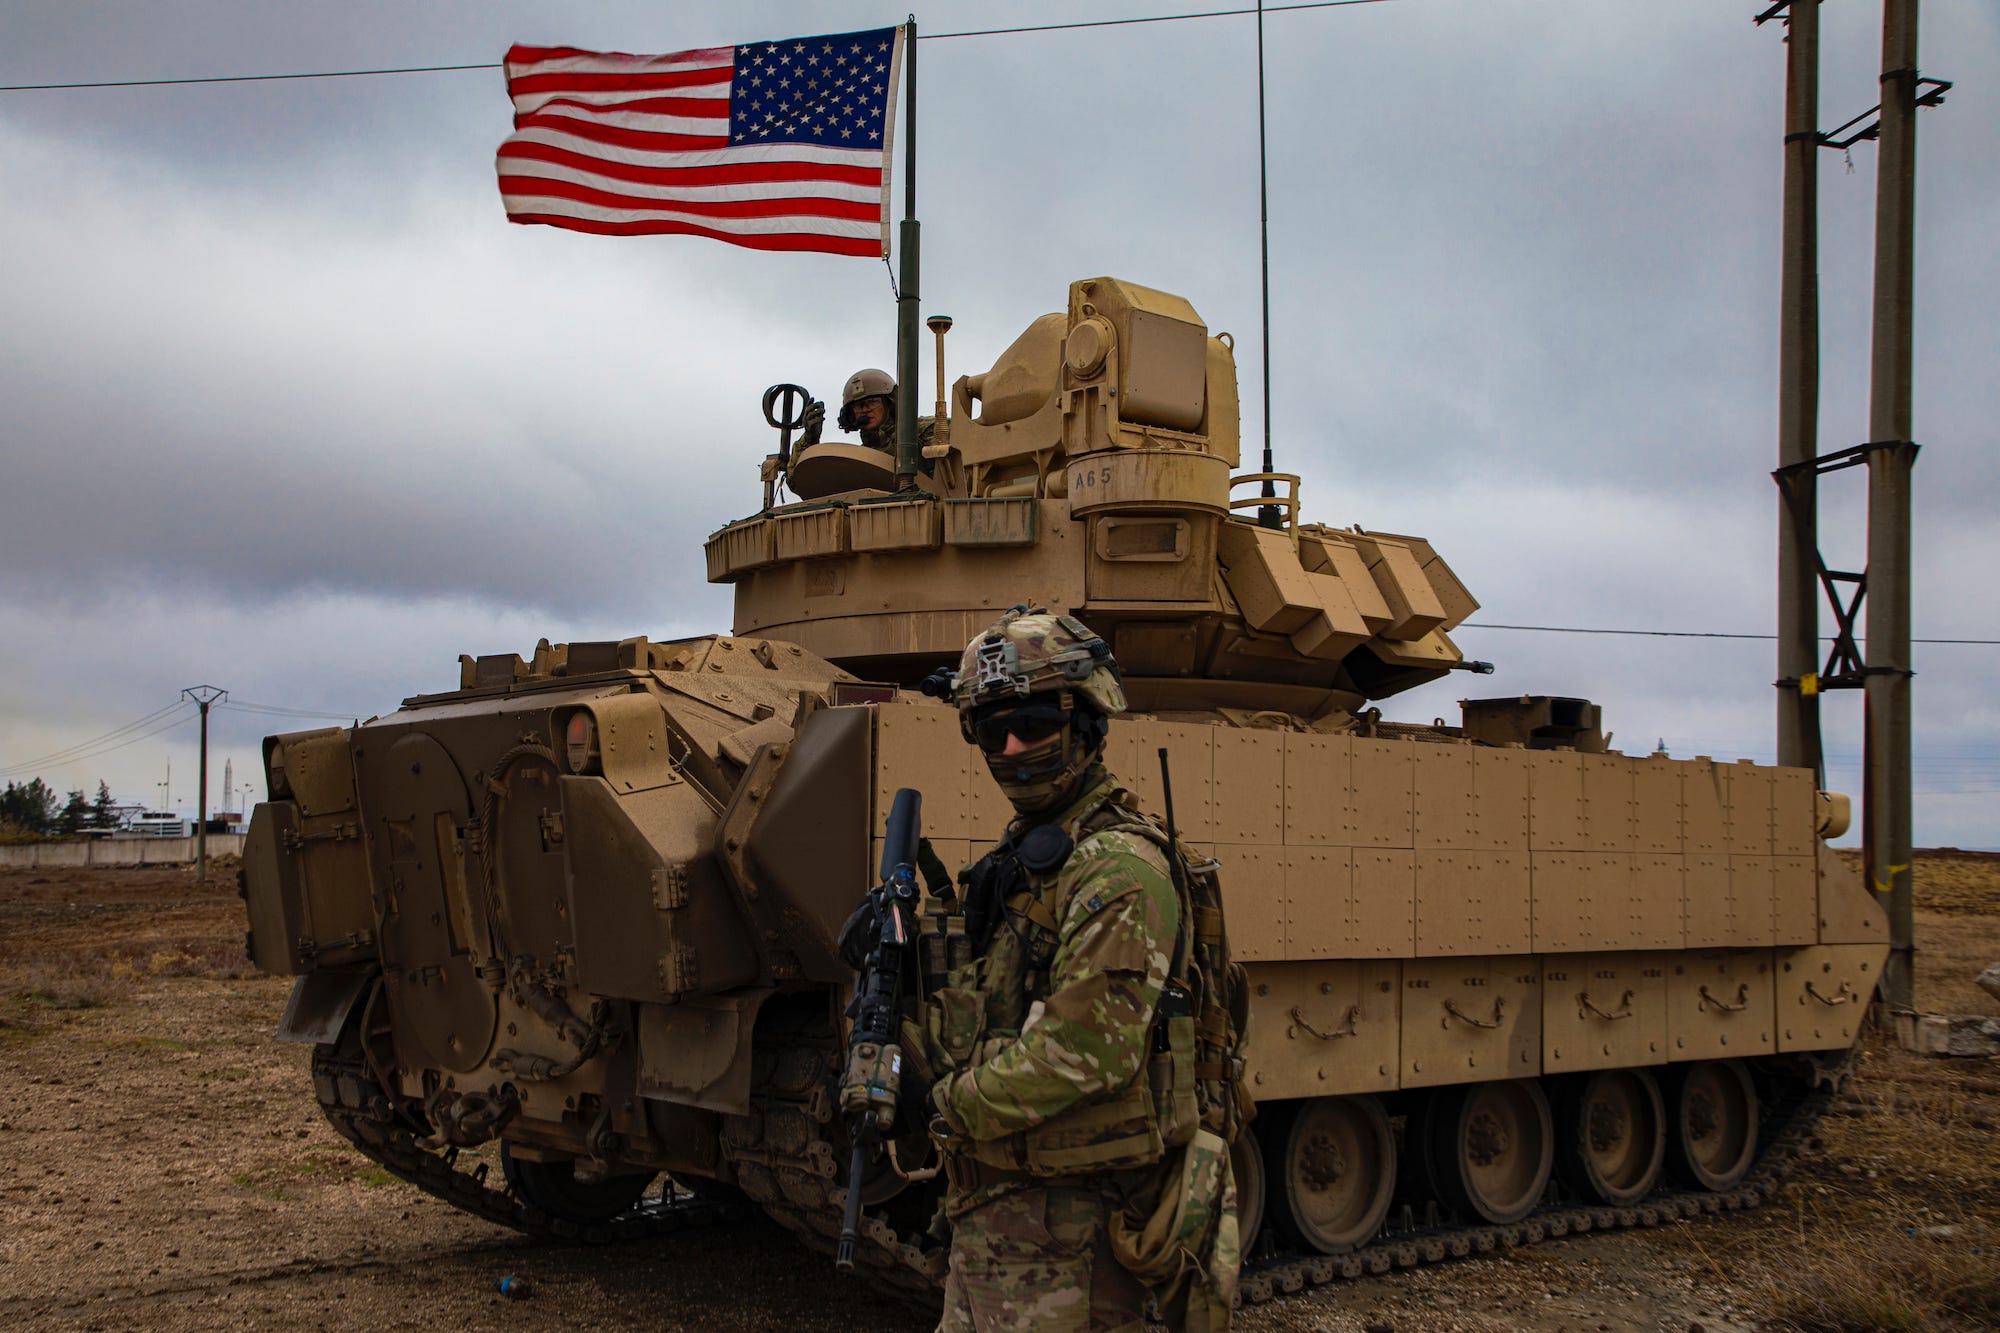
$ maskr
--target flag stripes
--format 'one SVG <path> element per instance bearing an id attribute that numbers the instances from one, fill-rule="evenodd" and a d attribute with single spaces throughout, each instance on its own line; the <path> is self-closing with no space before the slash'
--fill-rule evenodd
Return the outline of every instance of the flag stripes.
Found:
<path id="1" fill-rule="evenodd" d="M 506 68 L 516 127 L 495 156 L 500 193 L 510 221 L 609 235 L 688 234 L 753 248 L 880 256 L 888 254 L 888 165 L 902 32 L 900 28 L 647 56 L 516 45 L 508 53 Z"/>

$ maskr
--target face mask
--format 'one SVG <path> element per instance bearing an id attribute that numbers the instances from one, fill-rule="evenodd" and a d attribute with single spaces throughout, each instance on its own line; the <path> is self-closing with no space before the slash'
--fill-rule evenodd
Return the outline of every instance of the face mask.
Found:
<path id="1" fill-rule="evenodd" d="M 1074 726 L 1062 724 L 1057 742 L 1046 753 L 1003 756 L 982 746 L 982 751 L 991 775 L 1015 809 L 1022 814 L 1042 813 L 1059 807 L 1074 795 L 1075 785 L 1094 759 L 1098 748 L 1081 737 Z"/>

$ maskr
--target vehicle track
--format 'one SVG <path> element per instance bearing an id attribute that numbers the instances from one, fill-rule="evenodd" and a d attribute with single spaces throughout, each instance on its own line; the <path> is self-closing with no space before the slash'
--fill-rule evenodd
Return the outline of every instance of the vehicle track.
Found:
<path id="1" fill-rule="evenodd" d="M 1391 1230 L 1352 1252 L 1339 1255 L 1277 1254 L 1245 1262 L 1240 1289 L 1243 1303 L 1258 1304 L 1320 1285 L 1514 1248 L 1572 1234 L 1645 1227 L 1755 1207 L 1772 1198 L 1846 1079 L 1852 1052 L 1839 1066 L 1818 1071 L 1811 1086 L 1797 1086 L 1764 1117 L 1760 1156 L 1743 1183 L 1722 1193 L 1665 1189 L 1630 1207 L 1553 1203 L 1515 1224 Z M 339 1133 L 383 1168 L 454 1207 L 533 1236 L 588 1245 L 639 1239 L 746 1217 L 743 1205 L 688 1194 L 667 1181 L 663 1193 L 606 1222 L 583 1224 L 552 1216 L 520 1199 L 502 1183 L 489 1183 L 489 1163 L 461 1168 L 457 1149 L 431 1150 L 393 1114 L 391 1102 L 354 1043 L 315 1048 L 312 1077 L 322 1110 Z M 844 1194 L 836 1179 L 843 1146 L 835 1142 L 823 1087 L 834 1052 L 820 1033 L 804 1028 L 783 1034 L 760 1073 L 750 1115 L 728 1119 L 723 1141 L 744 1194 L 812 1250 L 833 1253 Z M 867 1212 L 855 1261 L 890 1296 L 935 1307 L 940 1269 L 929 1260 L 919 1234 L 900 1234 L 882 1209 Z"/>
<path id="2" fill-rule="evenodd" d="M 1245 1263 L 1240 1288 L 1244 1302 L 1259 1303 L 1344 1278 L 1355 1278 L 1513 1248 L 1571 1234 L 1655 1226 L 1705 1215 L 1756 1207 L 1774 1197 L 1793 1161 L 1809 1145 L 1813 1130 L 1839 1090 L 1852 1061 L 1852 1051 L 1837 1069 L 1821 1072 L 1814 1086 L 1796 1090 L 1765 1119 L 1759 1158 L 1741 1185 L 1723 1192 L 1661 1190 L 1632 1206 L 1547 1205 L 1516 1224 L 1442 1227 L 1390 1233 L 1343 1255 L 1284 1256 Z"/>

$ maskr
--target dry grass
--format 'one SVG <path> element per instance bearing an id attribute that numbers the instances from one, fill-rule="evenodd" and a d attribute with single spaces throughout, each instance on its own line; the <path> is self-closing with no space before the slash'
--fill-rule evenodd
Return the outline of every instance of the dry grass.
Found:
<path id="1" fill-rule="evenodd" d="M 58 1010 L 78 1010 L 104 1007 L 125 995 L 132 977 L 119 975 L 113 962 L 103 957 L 67 957 L 36 959 L 0 968 L 0 1025 L 20 1026 L 11 1020 L 25 1016 L 24 1011 L 42 1007 Z"/>
<path id="2" fill-rule="evenodd" d="M 1865 1095 L 1823 1124 L 1824 1151 L 1805 1163 L 1798 1179 L 1772 1209 L 1777 1219 L 1752 1249 L 1765 1278 L 1774 1324 L 1803 1333 L 1845 1333 L 1864 1330 L 1950 1330 L 2000 1327 L 2000 1154 L 1991 1131 L 1995 1102 L 1970 1089 L 1990 1068 L 1884 1051 L 1867 1058 L 1858 1085 Z"/>
<path id="3" fill-rule="evenodd" d="M 15 949 L 0 946 L 0 1034 L 19 1038 L 33 1033 L 51 1016 L 113 1005 L 129 996 L 135 984 L 159 977 L 203 977 L 212 981 L 234 981 L 257 974 L 238 939 L 195 937 L 173 941 L 128 941 L 84 949 Z"/>
<path id="4" fill-rule="evenodd" d="M 1701 1255 L 1716 1281 L 1753 1299 L 1764 1327 L 1799 1333 L 1871 1333 L 1875 1330 L 1937 1330 L 1941 1333 L 2000 1327 L 2000 1155 L 1990 1128 L 1997 1103 L 1972 1090 L 1990 1070 L 1880 1048 L 1866 1056 L 1855 1084 L 1863 1094 L 1840 1105 L 1822 1125 L 1822 1147 L 1802 1161 L 1780 1198 L 1747 1219 L 1726 1241 L 1697 1225 L 1680 1234 L 1690 1249 Z"/>
<path id="5" fill-rule="evenodd" d="M 134 981 L 157 977 L 202 977 L 212 979 L 240 979 L 256 973 L 239 941 L 197 939 L 163 945 L 153 942 L 108 943 L 90 950 L 76 950 L 39 958 L 0 958 L 0 967 L 7 979 L 0 983 L 0 995 L 20 995 L 43 989 L 54 990 Z"/>
<path id="6" fill-rule="evenodd" d="M 72 952 L 0 963 L 0 1036 L 20 1038 L 33 1036 L 47 1018 L 109 1006 L 128 997 L 136 983 L 153 978 L 239 979 L 256 974 L 240 945 L 203 940 L 164 949 L 144 944 L 120 945 L 89 952 Z"/>
<path id="7" fill-rule="evenodd" d="M 1990 1328 L 2000 1321 L 2000 1278 L 1990 1260 L 1954 1241 L 1901 1237 L 1865 1250 L 1855 1246 L 1831 1263 L 1809 1266 L 1784 1278 L 1771 1295 L 1774 1319 L 1779 1327 L 1804 1333 L 1871 1333 L 1875 1330 L 1913 1331 Z"/>

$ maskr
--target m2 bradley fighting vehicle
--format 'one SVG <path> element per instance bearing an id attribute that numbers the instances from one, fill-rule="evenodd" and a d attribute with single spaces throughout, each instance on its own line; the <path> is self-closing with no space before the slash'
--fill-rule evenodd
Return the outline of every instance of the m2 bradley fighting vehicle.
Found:
<path id="1" fill-rule="evenodd" d="M 823 1249 L 839 1230 L 850 1144 L 834 1103 L 850 974 L 834 949 L 841 924 L 869 887 L 893 793 L 921 790 L 925 835 L 947 866 L 968 863 L 1011 814 L 948 709 L 914 688 L 1007 606 L 1029 601 L 1076 616 L 1113 645 L 1133 710 L 1110 724 L 1109 764 L 1157 810 L 1160 747 L 1170 752 L 1181 837 L 1219 861 L 1232 946 L 1253 992 L 1246 1075 L 1260 1112 L 1237 1152 L 1250 1296 L 1588 1228 L 1649 1223 L 1762 1199 L 1839 1078 L 1887 949 L 1882 911 L 1821 841 L 1842 831 L 1847 805 L 1804 770 L 1613 752 L 1593 704 L 1573 696 L 1467 700 L 1458 723 L 1389 723 L 1372 704 L 1469 666 L 1448 634 L 1477 604 L 1426 539 L 1304 522 L 1295 476 L 1241 474 L 1232 346 L 1180 298 L 1108 278 L 1074 283 L 1066 310 L 1036 319 L 987 373 L 958 379 L 919 465 L 861 446 L 815 443 L 765 460 L 765 506 L 707 540 L 707 577 L 735 588 L 733 636 L 537 646 L 532 656 L 462 657 L 458 686 L 357 726 L 273 737 L 244 862 L 253 959 L 298 980 L 279 1036 L 315 1044 L 314 1089 L 337 1129 L 388 1168 L 457 1205 L 529 1230 L 591 1238 L 684 1223 L 747 1198 Z M 925 1288 L 926 1142 L 914 1133 L 863 1180 L 862 1264 L 888 1283 Z M 459 1157 L 496 1141 L 506 1185 Z"/>

